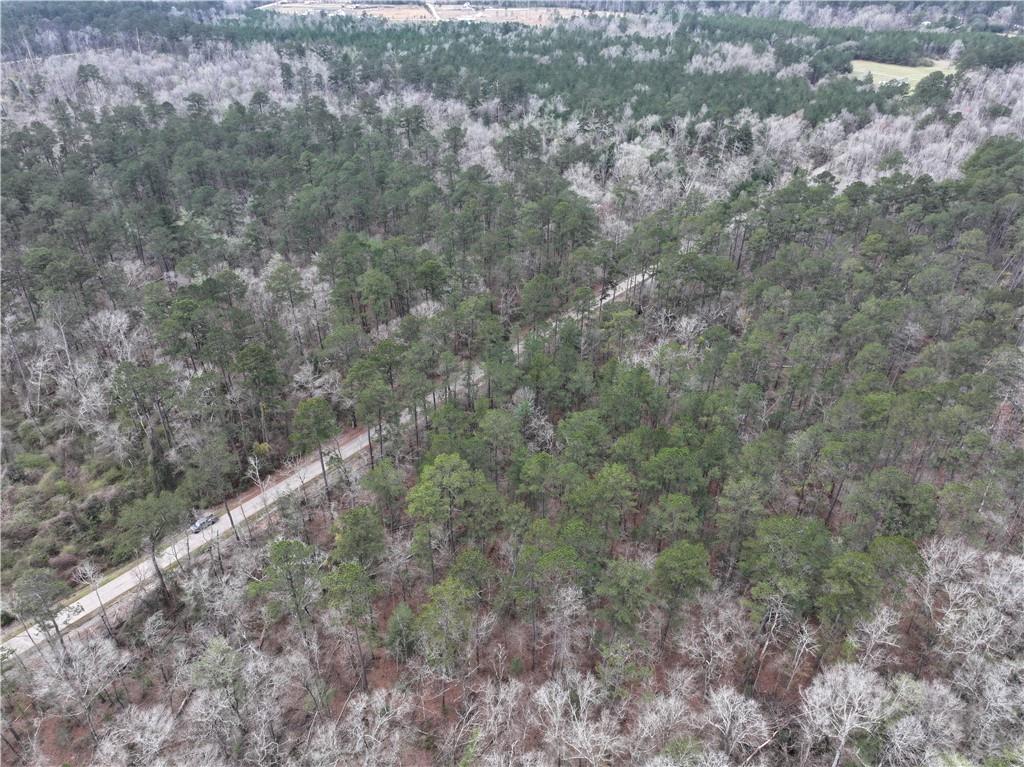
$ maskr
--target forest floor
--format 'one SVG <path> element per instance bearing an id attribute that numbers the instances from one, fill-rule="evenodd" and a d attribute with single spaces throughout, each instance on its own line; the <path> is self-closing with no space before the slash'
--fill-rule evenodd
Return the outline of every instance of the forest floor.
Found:
<path id="1" fill-rule="evenodd" d="M 913 87 L 925 77 L 933 72 L 937 71 L 946 74 L 953 72 L 954 66 L 952 62 L 947 60 L 936 60 L 931 65 L 913 67 L 866 60 L 855 59 L 851 61 L 854 77 L 862 78 L 870 74 L 875 84 L 882 85 L 893 80 L 903 80 Z"/>

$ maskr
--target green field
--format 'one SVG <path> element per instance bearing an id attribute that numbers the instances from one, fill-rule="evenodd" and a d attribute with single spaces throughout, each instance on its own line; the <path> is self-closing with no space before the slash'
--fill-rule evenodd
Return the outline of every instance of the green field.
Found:
<path id="1" fill-rule="evenodd" d="M 913 86 L 930 73 L 938 71 L 947 74 L 953 72 L 954 66 L 951 61 L 943 60 L 937 60 L 932 65 L 912 67 L 865 60 L 854 59 L 851 63 L 854 77 L 863 77 L 869 74 L 872 75 L 874 83 L 881 85 L 893 80 L 902 80 Z"/>

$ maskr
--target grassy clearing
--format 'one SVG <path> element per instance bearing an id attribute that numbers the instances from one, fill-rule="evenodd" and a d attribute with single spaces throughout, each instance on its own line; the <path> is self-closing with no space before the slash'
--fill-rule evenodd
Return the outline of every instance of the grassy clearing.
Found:
<path id="1" fill-rule="evenodd" d="M 891 64 L 867 60 L 854 59 L 852 62 L 853 76 L 860 78 L 871 75 L 875 84 L 881 85 L 894 80 L 903 80 L 913 87 L 927 75 L 937 71 L 948 74 L 954 71 L 954 66 L 952 62 L 947 60 L 938 60 L 927 66 L 919 66 L 915 67 Z"/>

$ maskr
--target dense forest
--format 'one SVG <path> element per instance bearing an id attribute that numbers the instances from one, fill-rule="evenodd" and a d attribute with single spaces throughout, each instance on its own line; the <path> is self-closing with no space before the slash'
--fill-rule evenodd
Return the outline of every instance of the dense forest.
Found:
<path id="1" fill-rule="evenodd" d="M 547 26 L 458 22 L 401 24 L 349 15 L 290 16 L 240 3 L 52 3 L 4 4 L 2 179 L 2 486 L 3 762 L 30 765 L 531 765 L 1007 767 L 1024 763 L 1024 338 L 1024 7 L 997 3 L 573 3 L 593 12 Z M 853 60 L 929 70 L 913 84 L 852 77 Z M 101 593 L 138 562 L 152 563 L 152 577 L 105 603 Z M 208 514 L 229 518 L 211 534 L 187 532 Z M 161 559 L 177 539 L 190 545 L 186 560 Z M 270 495 L 276 484 L 297 476 L 296 490 Z"/>

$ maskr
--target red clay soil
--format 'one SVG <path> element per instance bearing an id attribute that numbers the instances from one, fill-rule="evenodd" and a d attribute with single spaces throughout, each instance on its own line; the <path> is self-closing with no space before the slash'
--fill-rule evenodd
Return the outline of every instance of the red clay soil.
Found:
<path id="1" fill-rule="evenodd" d="M 56 716 L 45 718 L 41 724 L 38 735 L 38 740 L 42 752 L 53 765 L 74 765 L 86 763 L 82 758 L 84 754 L 92 754 L 94 745 L 87 726 L 72 723 L 72 720 Z M 96 725 L 98 729 L 101 721 L 100 716 L 94 713 Z"/>

